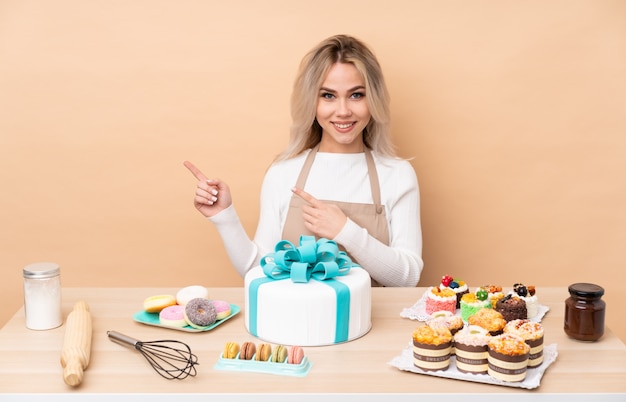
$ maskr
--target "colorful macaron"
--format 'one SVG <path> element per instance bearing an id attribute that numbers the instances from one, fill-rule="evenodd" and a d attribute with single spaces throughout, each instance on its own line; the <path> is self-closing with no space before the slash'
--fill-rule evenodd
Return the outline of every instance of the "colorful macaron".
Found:
<path id="1" fill-rule="evenodd" d="M 244 342 L 241 347 L 240 350 L 239 359 L 244 360 L 251 360 L 254 356 L 256 353 L 256 347 L 254 343 L 252 342 Z"/>
<path id="2" fill-rule="evenodd" d="M 265 343 L 261 343 L 258 347 L 257 349 L 256 358 L 257 361 L 268 361 L 270 357 L 272 352 L 272 348 L 270 344 Z"/>
<path id="3" fill-rule="evenodd" d="M 290 364 L 301 364 L 304 357 L 304 351 L 302 347 L 298 346 L 292 346 L 289 350 L 288 358 L 287 362 Z"/>
<path id="4" fill-rule="evenodd" d="M 279 363 L 283 363 L 287 360 L 288 354 L 288 350 L 285 346 L 281 345 L 278 345 L 275 349 L 273 355 L 272 353 L 271 361 L 274 362 Z"/>
<path id="5" fill-rule="evenodd" d="M 230 359 L 235 359 L 240 351 L 240 348 L 238 343 L 234 342 L 227 342 L 225 345 L 223 353 L 223 358 Z"/>

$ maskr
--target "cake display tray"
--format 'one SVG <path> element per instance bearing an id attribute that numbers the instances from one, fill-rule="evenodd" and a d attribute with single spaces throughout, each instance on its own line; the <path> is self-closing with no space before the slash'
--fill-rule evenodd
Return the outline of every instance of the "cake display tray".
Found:
<path id="1" fill-rule="evenodd" d="M 161 324 L 159 318 L 159 313 L 149 313 L 144 310 L 136 312 L 133 316 L 133 320 L 140 323 L 148 325 L 160 327 L 168 329 L 190 332 L 203 332 L 210 331 L 236 315 L 240 312 L 240 308 L 236 305 L 230 303 L 231 310 L 231 314 L 225 318 L 217 321 L 206 328 L 200 329 L 195 328 L 188 325 L 184 327 L 176 327 L 164 325 Z"/>
<path id="2" fill-rule="evenodd" d="M 408 371 L 413 373 L 445 378 L 490 384 L 511 387 L 533 389 L 540 386 L 541 379 L 547 368 L 556 360 L 558 353 L 556 344 L 545 345 L 543 351 L 544 361 L 539 367 L 528 369 L 525 380 L 520 382 L 508 382 L 497 379 L 487 374 L 475 374 L 463 373 L 457 370 L 456 365 L 456 360 L 453 355 L 450 359 L 450 365 L 447 370 L 437 371 L 425 371 L 417 367 L 413 363 L 413 346 L 411 341 L 408 346 L 402 350 L 401 354 L 393 358 L 388 364 L 404 371 Z"/>
<path id="3" fill-rule="evenodd" d="M 255 372 L 260 373 L 264 373 L 278 375 L 303 377 L 307 375 L 313 365 L 306 356 L 305 356 L 300 364 L 291 364 L 286 362 L 282 363 L 267 361 L 258 361 L 254 360 L 256 356 L 255 354 L 251 360 L 245 360 L 239 359 L 239 354 L 233 359 L 224 358 L 222 353 L 214 367 L 214 368 L 218 370 Z"/>
<path id="4" fill-rule="evenodd" d="M 403 309 L 400 314 L 401 317 L 421 321 L 428 321 L 431 317 L 431 315 L 427 313 L 425 308 L 427 295 L 425 292 L 422 296 L 413 306 Z M 548 311 L 549 311 L 549 307 L 544 305 L 538 304 L 538 315 L 530 319 L 530 321 L 535 322 L 540 322 Z M 462 311 L 458 308 L 455 315 L 460 316 Z"/>

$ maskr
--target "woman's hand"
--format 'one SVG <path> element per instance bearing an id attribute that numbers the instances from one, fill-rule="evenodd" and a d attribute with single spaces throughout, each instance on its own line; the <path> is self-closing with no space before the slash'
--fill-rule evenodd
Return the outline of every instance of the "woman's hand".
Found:
<path id="1" fill-rule="evenodd" d="M 302 209 L 305 227 L 318 237 L 333 239 L 337 236 L 344 226 L 347 220 L 347 217 L 336 204 L 329 204 L 319 200 L 302 190 L 294 187 L 291 191 L 306 202 Z"/>
<path id="2" fill-rule="evenodd" d="M 219 180 L 208 179 L 200 170 L 189 161 L 185 161 L 184 165 L 195 177 L 198 181 L 194 199 L 194 205 L 199 212 L 206 217 L 211 217 L 232 205 L 232 199 L 230 190 L 227 184 Z"/>

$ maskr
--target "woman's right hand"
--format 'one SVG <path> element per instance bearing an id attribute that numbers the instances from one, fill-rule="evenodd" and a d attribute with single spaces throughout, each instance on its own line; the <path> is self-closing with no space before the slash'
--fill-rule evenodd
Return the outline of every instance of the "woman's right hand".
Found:
<path id="1" fill-rule="evenodd" d="M 206 217 L 211 217 L 232 205 L 232 199 L 230 190 L 227 184 L 219 180 L 209 179 L 194 165 L 190 161 L 185 161 L 184 165 L 194 176 L 198 180 L 194 200 L 194 205 L 199 212 Z"/>

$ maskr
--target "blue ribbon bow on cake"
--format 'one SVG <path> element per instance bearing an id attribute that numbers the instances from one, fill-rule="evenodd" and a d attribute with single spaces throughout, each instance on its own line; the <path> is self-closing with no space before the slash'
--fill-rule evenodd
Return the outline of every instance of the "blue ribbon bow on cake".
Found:
<path id="1" fill-rule="evenodd" d="M 295 283 L 306 283 L 312 278 L 320 281 L 347 274 L 353 265 L 352 261 L 345 252 L 340 251 L 336 242 L 323 238 L 316 241 L 314 236 L 300 236 L 300 246 L 296 247 L 291 241 L 283 240 L 277 243 L 275 247 L 275 252 L 267 254 L 260 260 L 260 264 L 266 276 L 273 279 L 278 280 L 289 278 Z"/>

